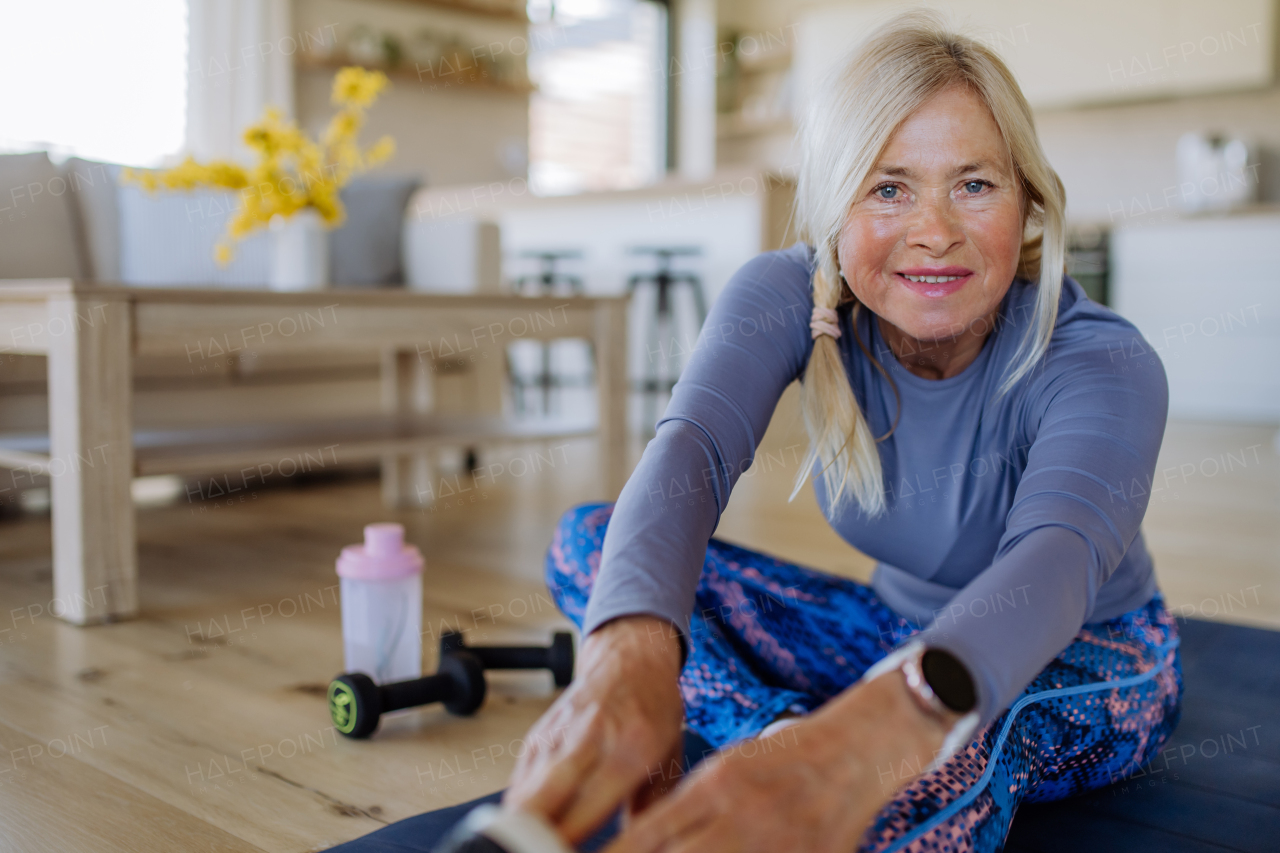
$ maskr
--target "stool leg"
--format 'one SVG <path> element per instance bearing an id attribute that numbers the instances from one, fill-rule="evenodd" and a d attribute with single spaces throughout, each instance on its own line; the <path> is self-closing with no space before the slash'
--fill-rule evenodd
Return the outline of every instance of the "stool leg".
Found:
<path id="1" fill-rule="evenodd" d="M 644 387 L 644 427 L 646 436 L 656 434 L 655 425 L 657 418 L 657 405 L 664 372 L 663 368 L 666 355 L 662 345 L 662 320 L 660 290 L 655 292 L 655 297 L 658 301 L 654 314 L 647 317 L 646 330 L 646 365 Z"/>
<path id="2" fill-rule="evenodd" d="M 544 340 L 541 344 L 541 372 L 537 380 L 542 392 L 542 414 L 548 417 L 551 413 L 551 390 L 553 382 L 551 371 L 551 343 Z"/>
<path id="3" fill-rule="evenodd" d="M 524 382 L 517 372 L 509 349 L 504 349 L 504 359 L 507 377 L 511 387 L 513 407 L 517 415 L 522 415 L 526 413 L 526 406 L 524 396 Z"/>

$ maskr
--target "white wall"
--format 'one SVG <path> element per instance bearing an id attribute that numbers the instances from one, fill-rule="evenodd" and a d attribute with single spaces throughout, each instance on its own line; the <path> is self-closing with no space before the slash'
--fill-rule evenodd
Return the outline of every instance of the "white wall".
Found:
<path id="1" fill-rule="evenodd" d="M 1006 60 L 1032 106 L 1041 109 L 1266 86 L 1273 80 L 1274 0 L 1078 0 L 1054 3 L 1028 3 L 1023 0 L 936 0 L 927 4 L 945 13 L 960 29 L 986 42 Z M 801 11 L 797 18 L 796 80 L 803 91 L 817 85 L 867 32 L 905 7 L 901 2 L 854 2 L 848 0 Z"/>
<path id="2" fill-rule="evenodd" d="M 1280 423 L 1280 374 L 1273 368 L 1280 360 L 1280 269 L 1275 262 L 1276 249 L 1280 246 L 1280 214 L 1189 219 L 1170 223 L 1125 224 L 1113 234 L 1113 302 L 1116 310 L 1136 325 L 1162 361 L 1169 379 L 1171 418 Z M 1112 354 L 1115 369 L 1151 356 L 1136 343 Z"/>
<path id="3" fill-rule="evenodd" d="M 1219 131 L 1253 140 L 1261 147 L 1248 175 L 1259 182 L 1259 199 L 1272 204 L 1280 203 L 1280 85 L 1260 91 L 1200 96 L 1127 105 L 1038 112 L 1038 132 L 1048 157 L 1067 187 L 1068 217 L 1072 222 L 1092 222 L 1115 226 L 1163 221 L 1178 216 L 1167 197 L 1179 186 L 1174 148 L 1180 135 L 1188 131 Z"/>

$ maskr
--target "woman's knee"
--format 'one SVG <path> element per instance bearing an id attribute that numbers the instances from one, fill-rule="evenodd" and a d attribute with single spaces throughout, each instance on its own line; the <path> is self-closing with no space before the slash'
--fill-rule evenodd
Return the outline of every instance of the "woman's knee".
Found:
<path id="1" fill-rule="evenodd" d="M 564 611 L 567 597 L 577 598 L 588 593 L 597 568 L 605 530 L 613 509 L 612 503 L 591 503 L 572 507 L 562 515 L 556 526 L 552 542 L 547 554 L 545 580 L 557 604 Z"/>
<path id="2" fill-rule="evenodd" d="M 613 503 L 587 503 L 572 507 L 563 513 L 556 526 L 553 547 L 557 546 L 568 555 L 579 559 L 601 550 L 606 529 L 614 507 Z"/>

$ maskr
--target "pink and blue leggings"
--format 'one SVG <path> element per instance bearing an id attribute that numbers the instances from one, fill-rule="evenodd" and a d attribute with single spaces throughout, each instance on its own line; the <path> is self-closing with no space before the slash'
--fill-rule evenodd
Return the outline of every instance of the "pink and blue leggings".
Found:
<path id="1" fill-rule="evenodd" d="M 1058 800 L 1124 779 L 1155 757 L 1176 726 L 1181 708 L 1182 680 L 1176 623 L 1158 594 L 1145 605 L 1108 622 L 1086 624 L 1073 642 L 1034 679 L 1015 703 L 937 771 L 917 778 L 882 809 L 859 851 L 932 851 L 998 851 L 1020 803 Z M 709 544 L 691 619 L 687 627 L 688 656 L 680 681 L 688 727 L 717 748 L 754 735 L 782 712 L 813 710 L 857 680 L 865 670 L 921 628 L 894 613 L 864 584 L 811 570 L 713 539 Z M 613 505 L 591 504 L 573 508 L 562 517 L 547 556 L 547 582 L 562 612 L 581 627 Z M 890 780 L 898 768 L 883 768 Z"/>

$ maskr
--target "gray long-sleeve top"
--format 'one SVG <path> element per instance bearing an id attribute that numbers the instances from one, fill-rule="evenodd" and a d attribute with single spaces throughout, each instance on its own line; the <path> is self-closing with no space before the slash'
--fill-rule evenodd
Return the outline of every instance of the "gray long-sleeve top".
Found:
<path id="1" fill-rule="evenodd" d="M 1156 591 L 1152 563 L 1140 533 L 1167 416 L 1167 385 L 1162 363 L 1133 325 L 1085 296 L 1076 281 L 1065 278 L 1049 352 L 1038 368 L 997 401 L 994 394 L 1033 315 L 1035 285 L 1016 279 L 1000 305 L 1000 319 L 975 361 L 951 379 L 928 380 L 908 372 L 892 355 L 869 311 L 858 311 L 858 335 L 896 383 L 901 399 L 900 421 L 890 438 L 878 444 L 889 512 L 871 520 L 852 504 L 831 522 L 848 543 L 878 561 L 871 583 L 887 605 L 924 628 L 922 639 L 957 656 L 974 676 L 981 726 L 993 721 L 1086 623 L 1110 619 L 1145 603 Z M 706 549 L 735 484 L 750 464 L 783 390 L 803 373 L 813 346 L 810 333 L 812 248 L 799 243 L 789 249 L 762 254 L 738 270 L 714 305 L 657 431 L 618 500 L 607 531 L 598 575 L 586 610 L 585 632 L 622 615 L 655 614 L 686 630 Z M 857 346 L 847 305 L 838 312 L 842 335 L 838 342 L 856 398 L 876 437 L 891 429 L 898 406 L 893 389 Z M 823 491 L 818 489 L 818 501 L 830 519 Z"/>

